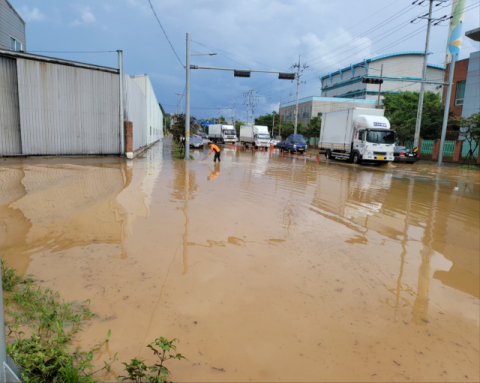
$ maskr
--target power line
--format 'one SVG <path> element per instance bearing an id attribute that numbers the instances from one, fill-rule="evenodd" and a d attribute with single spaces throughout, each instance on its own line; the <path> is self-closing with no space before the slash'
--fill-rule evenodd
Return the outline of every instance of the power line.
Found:
<path id="1" fill-rule="evenodd" d="M 29 51 L 26 53 L 60 53 L 83 54 L 87 54 L 106 53 L 117 53 L 117 51 Z"/>
<path id="2" fill-rule="evenodd" d="M 160 21 L 159 17 L 158 17 L 156 12 L 151 1 L 152 0 L 148 0 L 149 3 L 153 13 L 156 19 L 166 38 L 168 42 L 176 57 L 182 66 L 183 67 L 185 67 L 175 50 L 167 35 L 167 34 Z"/>

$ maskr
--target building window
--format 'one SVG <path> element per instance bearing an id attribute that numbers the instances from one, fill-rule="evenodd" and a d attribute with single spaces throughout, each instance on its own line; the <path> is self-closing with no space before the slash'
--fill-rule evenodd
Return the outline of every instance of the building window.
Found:
<path id="1" fill-rule="evenodd" d="M 465 91 L 466 81 L 458 81 L 457 83 L 456 92 L 455 105 L 463 105 L 464 101 L 464 97 Z"/>
<path id="2" fill-rule="evenodd" d="M 322 117 L 323 113 L 322 112 L 318 112 L 317 115 L 317 117 Z"/>
<path id="3" fill-rule="evenodd" d="M 308 118 L 309 116 L 309 112 L 303 112 L 303 118 Z"/>
<path id="4" fill-rule="evenodd" d="M 18 41 L 13 38 L 10 38 L 11 48 L 11 50 L 16 51 L 23 51 L 23 45 L 22 43 Z"/>
<path id="5" fill-rule="evenodd" d="M 286 119 L 289 120 L 291 120 L 292 115 L 291 117 L 291 115 L 287 115 Z"/>

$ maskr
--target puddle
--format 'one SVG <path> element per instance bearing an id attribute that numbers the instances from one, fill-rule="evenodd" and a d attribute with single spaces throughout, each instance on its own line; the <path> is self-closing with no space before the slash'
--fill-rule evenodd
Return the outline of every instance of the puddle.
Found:
<path id="1" fill-rule="evenodd" d="M 78 344 L 85 347 L 95 345 L 111 329 L 110 353 L 118 352 L 121 362 L 136 357 L 152 359 L 145 345 L 160 336 L 181 339 L 177 349 L 189 360 L 169 364 L 173 381 L 260 381 L 479 381 L 480 179 L 479 172 L 417 164 L 412 166 L 362 167 L 289 158 L 265 153 L 229 149 L 223 151 L 221 166 L 203 158 L 202 151 L 193 151 L 196 161 L 189 164 L 171 158 L 168 139 L 130 163 L 114 157 L 95 158 L 11 159 L 0 162 L 0 253 L 15 269 L 44 281 L 42 285 L 59 291 L 65 300 L 92 300 L 92 310 L 100 315 L 79 335 Z M 103 380 L 112 381 L 123 371 L 119 362 Z M 100 365 L 107 354 L 94 361 Z"/>

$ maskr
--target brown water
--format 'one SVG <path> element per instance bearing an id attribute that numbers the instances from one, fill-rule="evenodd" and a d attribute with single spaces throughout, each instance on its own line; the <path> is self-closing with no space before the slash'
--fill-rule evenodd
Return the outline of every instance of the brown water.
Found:
<path id="1" fill-rule="evenodd" d="M 381 168 L 290 159 L 268 154 L 223 150 L 221 165 L 200 161 L 203 153 L 195 152 L 196 162 L 171 161 L 168 139 L 131 163 L 114 158 L 10 159 L 0 161 L 0 251 L 3 257 L 22 273 L 35 274 L 43 286 L 57 289 L 67 301 L 91 299 L 93 311 L 99 314 L 79 337 L 79 344 L 87 347 L 104 338 L 109 328 L 113 331 L 108 353 L 118 352 L 121 362 L 137 356 L 151 359 L 145 345 L 159 336 L 180 338 L 178 349 L 189 360 L 170 363 L 173 381 L 479 381 L 480 265 L 480 172 L 421 165 L 391 165 Z M 112 381 L 123 372 L 119 362 L 104 380 Z"/>

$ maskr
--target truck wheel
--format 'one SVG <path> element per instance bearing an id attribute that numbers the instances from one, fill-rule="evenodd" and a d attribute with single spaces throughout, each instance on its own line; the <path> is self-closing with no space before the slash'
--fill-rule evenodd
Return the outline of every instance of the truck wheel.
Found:
<path id="1" fill-rule="evenodd" d="M 358 165 L 359 163 L 360 165 L 361 161 L 360 156 L 358 152 L 355 152 L 353 156 L 353 163 Z"/>
<path id="2" fill-rule="evenodd" d="M 325 155 L 326 159 L 330 159 L 332 158 L 331 153 L 330 149 L 329 151 L 328 149 L 325 153 Z"/>

